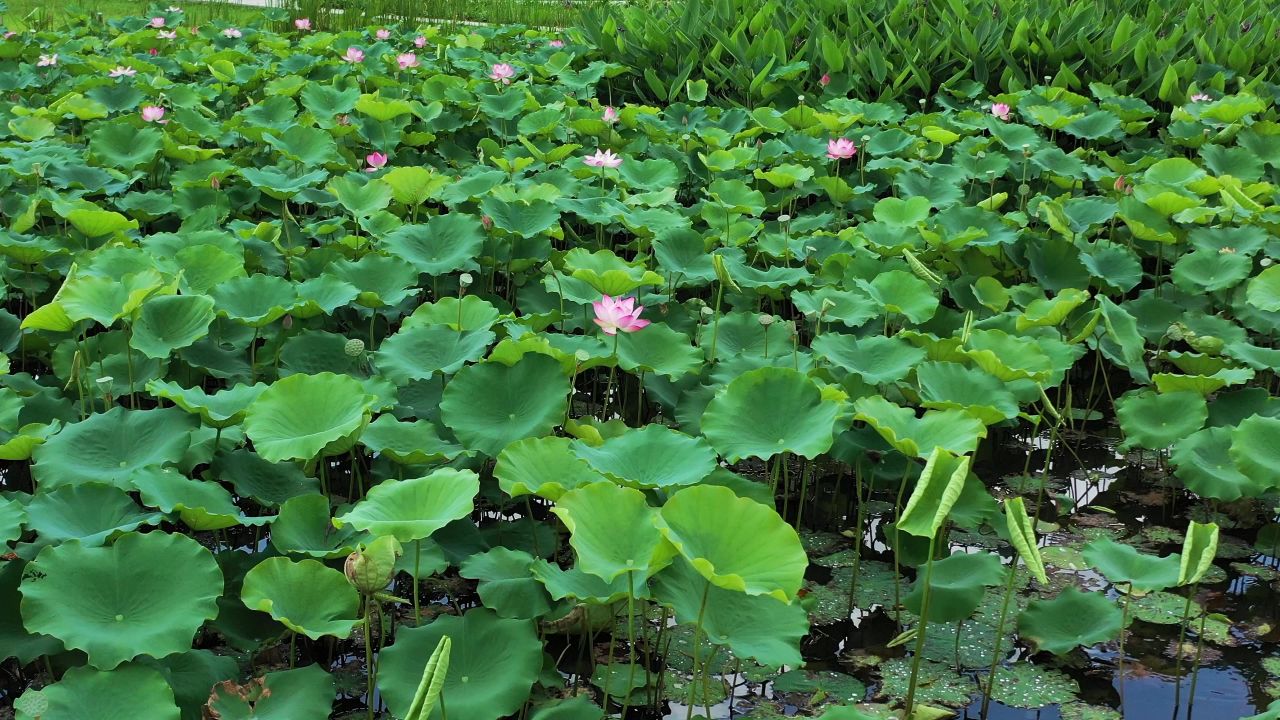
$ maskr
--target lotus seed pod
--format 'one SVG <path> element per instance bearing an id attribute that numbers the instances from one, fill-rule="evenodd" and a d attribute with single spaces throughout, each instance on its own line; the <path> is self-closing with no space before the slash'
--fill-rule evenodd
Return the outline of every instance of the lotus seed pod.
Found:
<path id="1" fill-rule="evenodd" d="M 783 223 L 784 224 L 790 222 L 792 218 L 789 214 L 783 214 L 779 215 L 777 219 L 779 223 Z"/>
<path id="2" fill-rule="evenodd" d="M 459 285 L 464 288 L 468 287 L 472 284 L 474 280 L 473 276 L 469 273 L 464 273 L 459 276 Z"/>
<path id="3" fill-rule="evenodd" d="M 349 339 L 344 346 L 344 353 L 350 357 L 358 357 L 365 351 L 365 343 L 359 339 Z"/>
<path id="4" fill-rule="evenodd" d="M 350 584 L 363 594 L 370 595 L 383 590 L 391 580 L 395 572 L 395 563 L 402 550 L 400 543 L 393 536 L 382 536 L 362 547 L 348 556 L 344 565 L 344 572 Z"/>
<path id="5" fill-rule="evenodd" d="M 775 322 L 775 318 L 771 315 L 767 314 L 763 314 L 758 317 L 759 324 L 767 328 Z"/>
<path id="6" fill-rule="evenodd" d="M 709 317 L 714 314 L 714 309 L 709 306 L 704 305 L 701 309 L 701 314 L 704 316 Z"/>
<path id="7" fill-rule="evenodd" d="M 590 353 L 583 349 L 577 349 L 574 354 L 575 358 L 578 363 L 584 363 L 590 360 Z"/>
<path id="8" fill-rule="evenodd" d="M 1269 267 L 1273 262 L 1271 258 L 1262 258 L 1259 264 L 1263 267 Z"/>

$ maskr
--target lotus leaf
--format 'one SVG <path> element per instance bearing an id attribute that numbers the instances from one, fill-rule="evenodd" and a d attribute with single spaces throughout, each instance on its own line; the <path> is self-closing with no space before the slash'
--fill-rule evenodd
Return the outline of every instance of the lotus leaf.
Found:
<path id="1" fill-rule="evenodd" d="M 196 421 L 177 409 L 132 410 L 116 407 L 104 413 L 95 414 L 80 422 L 67 425 L 34 450 L 32 472 L 43 489 L 51 490 L 64 485 L 92 482 L 104 482 L 125 490 L 132 490 L 131 477 L 142 468 L 179 463 L 188 447 Z"/>
<path id="2" fill-rule="evenodd" d="M 45 708 L 43 712 L 34 715 L 19 711 L 17 717 L 23 720 L 132 720 L 140 715 L 157 720 L 179 720 L 181 714 L 175 702 L 173 691 L 160 673 L 153 669 L 140 665 L 129 664 L 110 671 L 97 670 L 87 667 L 76 667 L 68 671 L 60 681 L 40 691 L 30 690 L 24 697 L 37 692 L 43 696 Z"/>
<path id="3" fill-rule="evenodd" d="M 582 443 L 575 444 L 573 451 L 595 470 L 618 482 L 643 489 L 668 488 L 698 483 L 715 468 L 716 454 L 705 441 L 659 425 L 651 424 L 606 440 L 598 448 Z"/>
<path id="4" fill-rule="evenodd" d="M 440 406 L 443 422 L 454 432 L 465 447 L 495 458 L 510 443 L 526 438 L 545 435 L 562 422 L 565 416 L 569 384 L 557 361 L 542 354 L 528 354 L 511 366 L 490 362 L 465 367 L 446 385 Z"/>
<path id="5" fill-rule="evenodd" d="M 366 497 L 341 516 L 335 518 L 334 525 L 340 528 L 348 524 L 356 529 L 376 535 L 392 535 L 405 544 L 425 538 L 454 520 L 468 516 L 474 509 L 473 500 L 479 491 L 479 481 L 474 472 L 446 469 L 437 470 L 426 476 L 407 480 L 388 480 L 370 489 Z"/>
<path id="6" fill-rule="evenodd" d="M 1070 586 L 1052 600 L 1032 600 L 1019 617 L 1018 626 L 1022 636 L 1033 643 L 1037 649 L 1059 655 L 1065 654 L 1080 646 L 1087 646 L 1110 640 L 1121 632 L 1123 612 L 1102 594 L 1084 593 Z"/>
<path id="7" fill-rule="evenodd" d="M 474 555 L 461 565 L 458 572 L 462 577 L 478 580 L 477 592 L 485 606 L 501 617 L 533 619 L 551 612 L 550 600 L 542 583 L 530 572 L 535 558 L 527 553 L 500 547 Z"/>
<path id="8" fill-rule="evenodd" d="M 162 517 L 159 513 L 146 513 L 122 490 L 114 486 L 96 483 L 85 483 L 76 485 L 63 485 L 51 491 L 39 493 L 32 498 L 25 511 L 28 527 L 36 532 L 40 543 L 53 544 L 76 539 L 88 548 L 103 545 L 116 535 L 134 530 L 143 525 L 158 525 Z"/>
<path id="9" fill-rule="evenodd" d="M 358 623 L 359 596 L 342 573 L 312 559 L 295 561 L 282 557 L 271 557 L 257 564 L 245 575 L 240 597 L 247 607 L 267 613 L 290 629 L 315 640 L 328 634 L 344 639 Z"/>
<path id="10" fill-rule="evenodd" d="M 242 684 L 226 681 L 216 685 L 206 699 L 206 708 L 221 720 L 291 720 L 295 718 L 323 718 L 331 712 L 335 692 L 333 678 L 318 665 L 309 665 L 296 669 L 271 672 Z"/>
<path id="11" fill-rule="evenodd" d="M 368 423 L 373 399 L 359 382 L 351 377 L 326 372 L 315 375 L 297 374 L 277 381 L 260 394 L 247 408 L 244 421 L 245 433 L 254 444 L 255 451 L 266 461 L 310 460 L 326 452 L 342 452 L 351 446 L 340 447 Z"/>
<path id="12" fill-rule="evenodd" d="M 642 491 L 605 482 L 597 482 L 571 490 L 559 497 L 553 510 L 570 531 L 570 542 L 578 558 L 578 567 L 612 584 L 621 575 L 630 576 L 632 584 L 640 584 L 669 563 L 674 551 L 663 538 L 655 524 L 658 511 L 649 506 Z"/>
<path id="13" fill-rule="evenodd" d="M 817 385 L 804 374 L 788 368 L 761 368 L 740 375 L 721 390 L 708 405 L 702 419 L 702 429 L 713 447 L 731 463 L 749 457 L 768 459 L 784 451 L 810 458 L 816 457 L 831 448 L 839 406 L 825 399 Z"/>
<path id="14" fill-rule="evenodd" d="M 553 437 L 533 437 L 511 443 L 498 455 L 494 473 L 502 490 L 512 497 L 529 494 L 538 495 L 549 500 L 556 501 L 566 492 L 575 488 L 605 479 L 604 475 L 596 471 L 574 451 L 574 443 L 567 438 Z"/>

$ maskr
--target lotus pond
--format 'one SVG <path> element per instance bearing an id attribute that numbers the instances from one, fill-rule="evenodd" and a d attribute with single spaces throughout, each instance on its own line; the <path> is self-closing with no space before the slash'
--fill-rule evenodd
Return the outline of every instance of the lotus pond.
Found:
<path id="1" fill-rule="evenodd" d="M 963 87 L 908 108 L 823 92 L 786 107 L 725 107 L 695 79 L 665 108 L 623 103 L 634 70 L 599 59 L 576 32 L 395 27 L 327 33 L 289 16 L 258 25 L 191 24 L 174 8 L 103 25 L 6 35 L 0 43 L 0 258 L 6 296 L 0 327 L 0 713 L 24 720 L 335 718 L 586 720 L 680 718 L 1280 718 L 1277 634 L 1280 320 L 1280 137 L 1274 84 L 1234 82 L 1210 71 L 1159 107 L 1106 86 L 1039 86 L 990 98 Z"/>

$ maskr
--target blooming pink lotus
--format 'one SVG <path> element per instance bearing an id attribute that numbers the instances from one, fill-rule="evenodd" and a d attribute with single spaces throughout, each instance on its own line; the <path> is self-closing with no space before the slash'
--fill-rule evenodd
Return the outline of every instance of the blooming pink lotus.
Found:
<path id="1" fill-rule="evenodd" d="M 583 163 L 591 167 L 604 168 L 618 168 L 624 160 L 610 150 L 598 150 L 592 155 L 587 156 L 583 159 Z"/>
<path id="2" fill-rule="evenodd" d="M 558 49 L 563 48 L 566 44 L 561 40 L 555 39 L 548 42 L 549 47 Z"/>
<path id="3" fill-rule="evenodd" d="M 1209 95 L 1204 93 L 1196 93 L 1190 96 L 1190 102 L 1205 102 L 1212 101 L 1213 98 Z"/>
<path id="4" fill-rule="evenodd" d="M 368 166 L 364 172 L 372 173 L 386 166 L 388 159 L 387 155 L 379 152 L 374 152 L 367 155 L 366 160 Z"/>
<path id="5" fill-rule="evenodd" d="M 409 52 L 400 54 L 396 58 L 398 66 L 402 70 L 412 68 L 420 67 L 420 63 L 414 53 Z"/>
<path id="6" fill-rule="evenodd" d="M 148 52 L 149 55 L 154 57 L 158 55 L 158 49 L 156 48 L 150 48 Z"/>
<path id="7" fill-rule="evenodd" d="M 140 115 L 145 122 L 152 122 L 161 123 L 165 122 L 163 119 L 167 111 L 163 107 L 151 105 L 147 105 L 142 107 Z"/>
<path id="8" fill-rule="evenodd" d="M 610 125 L 615 123 L 619 120 L 619 115 L 614 107 L 610 106 L 606 106 L 601 117 L 602 121 Z"/>
<path id="9" fill-rule="evenodd" d="M 229 27 L 222 31 L 223 36 L 232 39 L 237 39 L 242 37 L 242 32 L 237 28 L 233 27 Z"/>
<path id="10" fill-rule="evenodd" d="M 172 31 L 160 30 L 158 33 L 158 38 L 164 40 L 172 40 L 176 39 L 177 35 L 176 31 Z"/>
<path id="11" fill-rule="evenodd" d="M 344 61 L 354 64 L 363 62 L 365 58 L 365 53 L 360 48 L 353 46 L 346 48 L 343 57 Z"/>
<path id="12" fill-rule="evenodd" d="M 512 79 L 516 74 L 515 68 L 509 64 L 502 63 L 492 65 L 491 72 L 488 77 L 496 82 L 500 82 L 505 85 L 510 84 Z"/>
<path id="13" fill-rule="evenodd" d="M 427 39 L 423 36 L 419 35 L 420 36 L 415 37 L 414 42 L 415 47 L 421 49 L 425 47 L 427 43 Z"/>
<path id="14" fill-rule="evenodd" d="M 857 153 L 857 148 L 853 142 L 846 138 L 839 138 L 828 140 L 826 157 L 830 159 L 837 160 L 852 158 Z"/>
<path id="15" fill-rule="evenodd" d="M 634 297 L 620 298 L 614 298 L 604 294 L 601 300 L 592 303 L 595 315 L 594 322 L 608 335 L 615 335 L 620 331 L 627 333 L 636 332 L 650 324 L 649 320 L 639 319 L 644 307 L 636 308 Z"/>
<path id="16" fill-rule="evenodd" d="M 150 21 L 150 27 L 155 28 L 161 28 L 165 27 L 166 23 L 166 19 L 163 17 L 153 17 Z"/>
<path id="17" fill-rule="evenodd" d="M 8 31 L 3 34 L 2 39 L 7 40 L 17 36 L 17 33 L 13 31 Z"/>
<path id="18" fill-rule="evenodd" d="M 375 36 L 378 40 L 385 40 L 389 39 L 391 35 L 390 31 L 384 28 L 381 28 L 376 31 Z"/>
<path id="19" fill-rule="evenodd" d="M 994 117 L 1007 122 L 1010 118 L 1011 109 L 1009 105 L 1005 103 L 994 103 L 989 110 Z"/>
<path id="20" fill-rule="evenodd" d="M 312 24 L 310 18 L 295 18 L 294 23 L 295 29 L 302 31 L 312 31 Z"/>
<path id="21" fill-rule="evenodd" d="M 36 65 L 39 67 L 49 67 L 56 66 L 58 61 L 58 56 L 56 53 L 51 55 L 40 55 Z"/>
<path id="22" fill-rule="evenodd" d="M 117 66 L 107 74 L 112 78 L 127 77 L 131 77 L 136 75 L 137 71 L 133 68 L 129 66 Z"/>
<path id="23" fill-rule="evenodd" d="M 824 74 L 819 80 L 819 84 L 824 88 L 830 84 L 831 78 L 829 74 Z"/>

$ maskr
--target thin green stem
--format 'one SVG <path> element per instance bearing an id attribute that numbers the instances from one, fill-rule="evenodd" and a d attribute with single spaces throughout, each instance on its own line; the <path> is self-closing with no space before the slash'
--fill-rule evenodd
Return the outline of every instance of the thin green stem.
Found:
<path id="1" fill-rule="evenodd" d="M 702 626 L 709 595 L 710 583 L 706 581 L 693 637 L 693 676 L 690 680 L 690 685 L 686 700 L 687 710 L 685 720 L 691 720 L 695 705 L 695 695 L 696 683 L 695 679 L 698 675 L 700 669 L 699 662 L 699 637 L 702 630 Z"/>
<path id="2" fill-rule="evenodd" d="M 903 717 L 911 719 L 913 710 L 919 674 L 919 669 L 923 654 L 926 639 L 931 596 L 931 582 L 937 534 L 930 537 L 928 558 L 925 572 L 923 597 L 921 605 L 921 615 L 917 628 L 915 648 L 913 654 L 910 678 Z"/>

